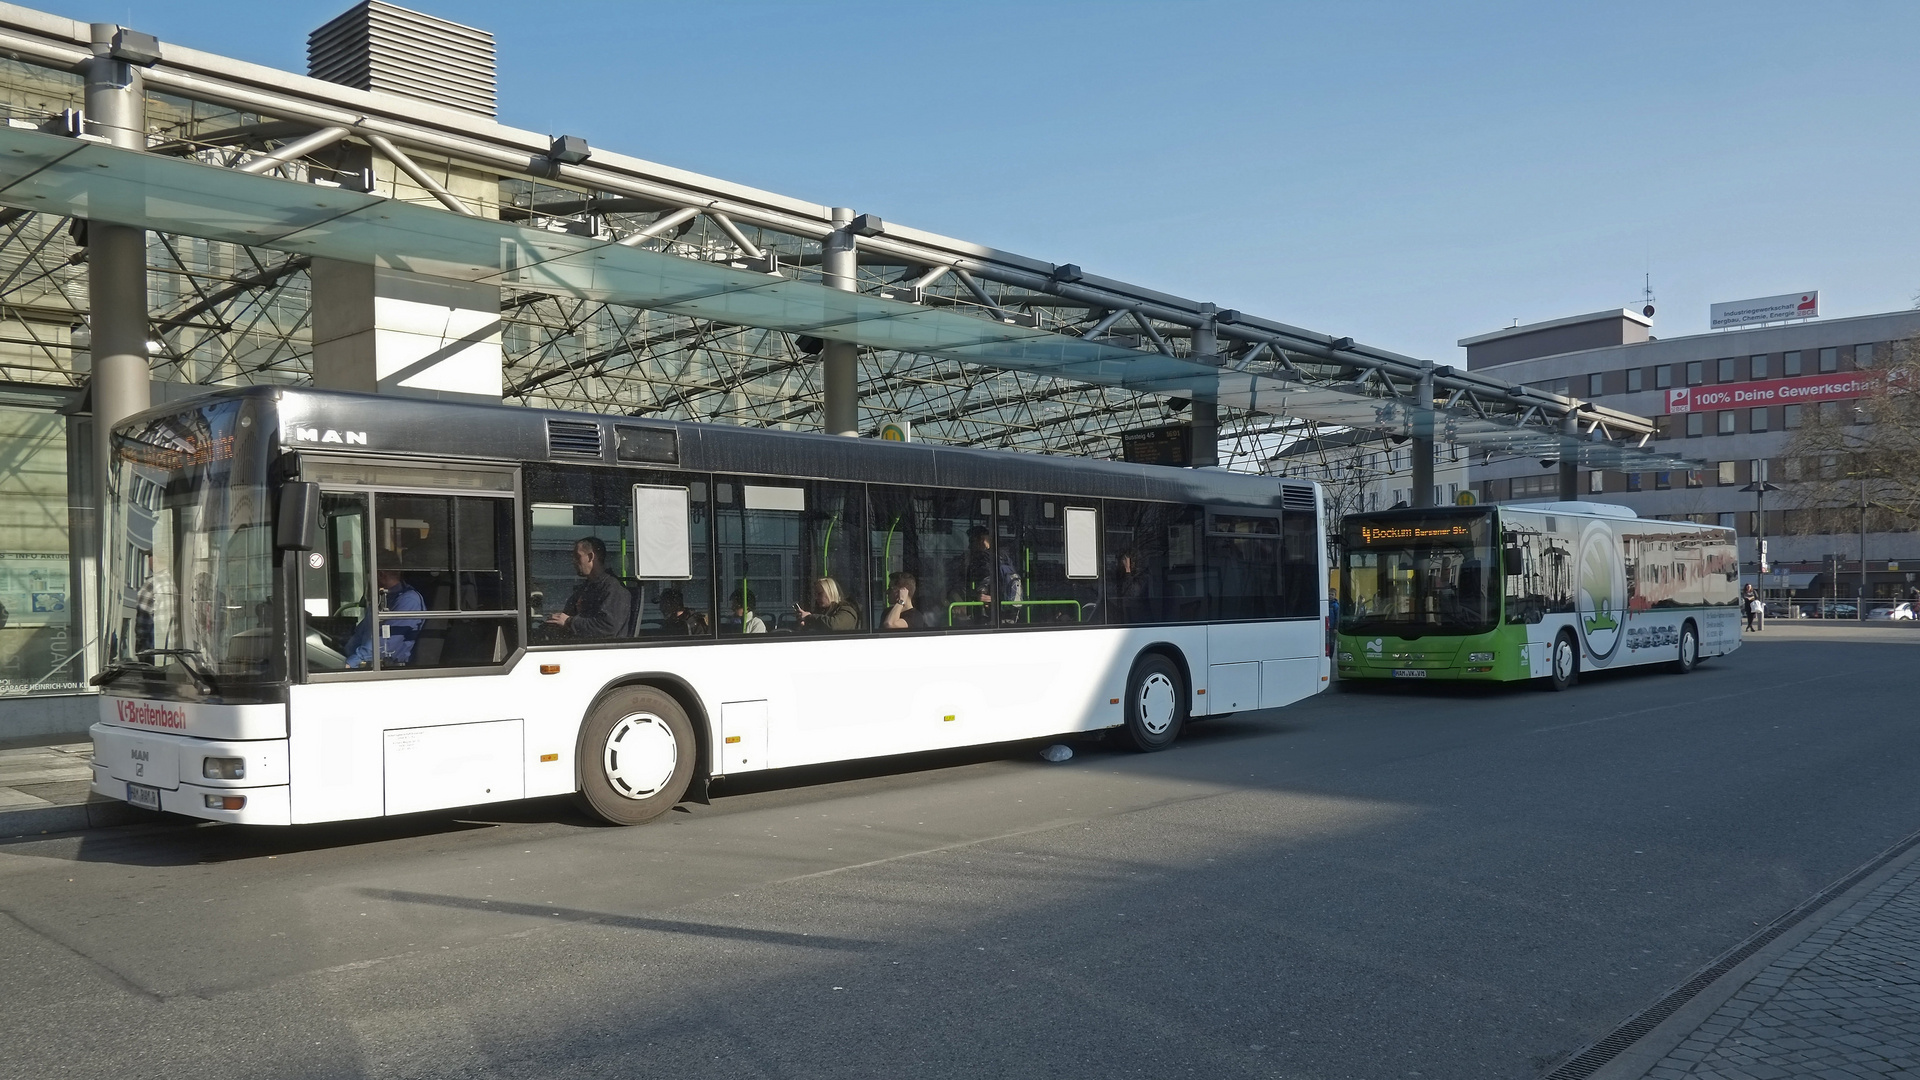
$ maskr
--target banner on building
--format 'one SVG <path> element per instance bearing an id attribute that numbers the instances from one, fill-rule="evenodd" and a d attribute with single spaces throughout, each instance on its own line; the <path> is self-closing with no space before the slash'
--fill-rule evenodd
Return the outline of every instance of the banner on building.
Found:
<path id="1" fill-rule="evenodd" d="M 1746 407 L 1757 407 L 1860 398 L 1881 385 L 1877 373 L 1850 372 L 1826 375 L 1743 383 L 1671 388 L 1667 392 L 1667 414 L 1672 414 Z"/>
<path id="2" fill-rule="evenodd" d="M 1710 304 L 1710 327 L 1715 329 L 1753 325 L 1795 319 L 1818 318 L 1818 290 L 1721 303 Z"/>

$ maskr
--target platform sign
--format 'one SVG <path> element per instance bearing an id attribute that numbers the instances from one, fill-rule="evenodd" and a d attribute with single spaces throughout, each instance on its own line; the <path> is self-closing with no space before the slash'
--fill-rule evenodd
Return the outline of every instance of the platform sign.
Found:
<path id="1" fill-rule="evenodd" d="M 1190 467 L 1193 461 L 1191 425 L 1175 424 L 1155 428 L 1139 429 L 1122 433 L 1123 460 L 1127 462 L 1178 467 Z"/>
<path id="2" fill-rule="evenodd" d="M 1747 326 L 1794 319 L 1818 318 L 1818 290 L 1729 302 L 1710 304 L 1710 327 L 1714 329 Z"/>
<path id="3" fill-rule="evenodd" d="M 907 443 L 912 442 L 912 433 L 911 420 L 897 420 L 882 424 L 878 436 L 880 440 Z"/>

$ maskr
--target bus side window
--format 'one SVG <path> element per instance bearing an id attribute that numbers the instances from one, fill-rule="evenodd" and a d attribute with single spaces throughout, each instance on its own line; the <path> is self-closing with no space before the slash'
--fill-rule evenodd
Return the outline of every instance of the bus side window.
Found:
<path id="1" fill-rule="evenodd" d="M 1002 597 L 1001 624 L 1024 626 L 1077 625 L 1097 614 L 1099 591 L 1097 552 L 1087 552 L 1088 576 L 1069 576 L 1067 540 L 1067 512 L 1065 499 L 1053 496 L 1009 493 L 996 496 L 1003 509 L 998 525 L 1001 551 L 1014 568 L 1016 585 Z M 1089 530 L 1089 540 L 1098 532 Z"/>
<path id="2" fill-rule="evenodd" d="M 721 589 L 728 601 L 721 613 L 719 632 L 722 638 L 760 632 L 755 623 L 769 633 L 861 633 L 873 625 L 867 609 L 866 492 L 861 484 L 734 477 L 720 477 L 715 480 L 715 515 Z M 752 620 L 742 602 L 750 596 Z"/>
<path id="3" fill-rule="evenodd" d="M 1107 624 L 1132 625 L 1193 621 L 1201 618 L 1206 601 L 1201 579 L 1199 538 L 1204 512 L 1198 507 L 1124 500 L 1106 500 L 1102 503 L 1107 600 Z"/>
<path id="4" fill-rule="evenodd" d="M 629 602 L 626 624 L 606 640 L 670 640 L 713 636 L 714 595 L 710 548 L 711 514 L 708 483 L 701 474 L 538 465 L 527 468 L 525 478 L 529 501 L 527 620 L 535 630 L 535 643 L 579 643 L 545 628 L 547 618 L 563 609 L 580 582 L 573 558 L 575 543 L 588 536 L 599 539 L 607 551 L 606 569 L 627 591 Z M 670 504 L 683 520 L 686 536 L 683 566 L 644 565 L 634 518 L 636 505 L 651 514 Z M 652 532 L 650 541 L 658 554 L 662 533 Z M 656 531 L 662 523 L 653 519 L 648 527 Z M 649 502 L 646 492 L 657 493 L 658 499 Z"/>
<path id="5" fill-rule="evenodd" d="M 1320 554 L 1323 544 L 1316 515 L 1312 512 L 1288 511 L 1282 515 L 1281 590 L 1281 616 L 1286 617 L 1314 617 L 1319 614 L 1320 574 Z"/>

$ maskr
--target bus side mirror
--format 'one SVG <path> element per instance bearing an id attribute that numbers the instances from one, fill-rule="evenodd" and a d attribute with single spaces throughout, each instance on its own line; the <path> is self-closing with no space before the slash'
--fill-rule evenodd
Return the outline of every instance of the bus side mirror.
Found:
<path id="1" fill-rule="evenodd" d="M 1516 576 L 1524 573 L 1523 556 L 1521 548 L 1514 546 L 1503 549 L 1504 573 L 1509 576 Z"/>
<path id="2" fill-rule="evenodd" d="M 320 489 L 317 483 L 293 481 L 283 485 L 280 492 L 275 538 L 277 548 L 288 550 L 312 550 L 320 519 Z"/>

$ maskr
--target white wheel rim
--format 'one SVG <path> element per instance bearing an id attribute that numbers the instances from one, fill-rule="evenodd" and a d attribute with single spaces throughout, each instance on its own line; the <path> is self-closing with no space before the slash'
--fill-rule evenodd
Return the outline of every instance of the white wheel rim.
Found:
<path id="1" fill-rule="evenodd" d="M 1162 673 L 1155 671 L 1142 680 L 1137 697 L 1138 715 L 1141 725 L 1148 733 L 1156 736 L 1166 733 L 1172 726 L 1176 713 L 1176 688 L 1172 680 Z"/>
<path id="2" fill-rule="evenodd" d="M 677 766 L 677 748 L 671 729 L 660 716 L 642 712 L 623 716 L 610 730 L 603 748 L 603 767 L 606 778 L 617 793 L 627 798 L 637 800 L 648 798 L 666 786 Z"/>
<path id="3" fill-rule="evenodd" d="M 1555 654 L 1555 665 L 1556 675 L 1563 680 L 1571 678 L 1573 673 L 1573 650 L 1571 644 L 1563 638 L 1558 644 Z"/>
<path id="4" fill-rule="evenodd" d="M 1681 646 L 1683 662 L 1689 665 L 1693 664 L 1697 658 L 1697 643 L 1694 633 L 1686 632 L 1682 634 Z"/>

